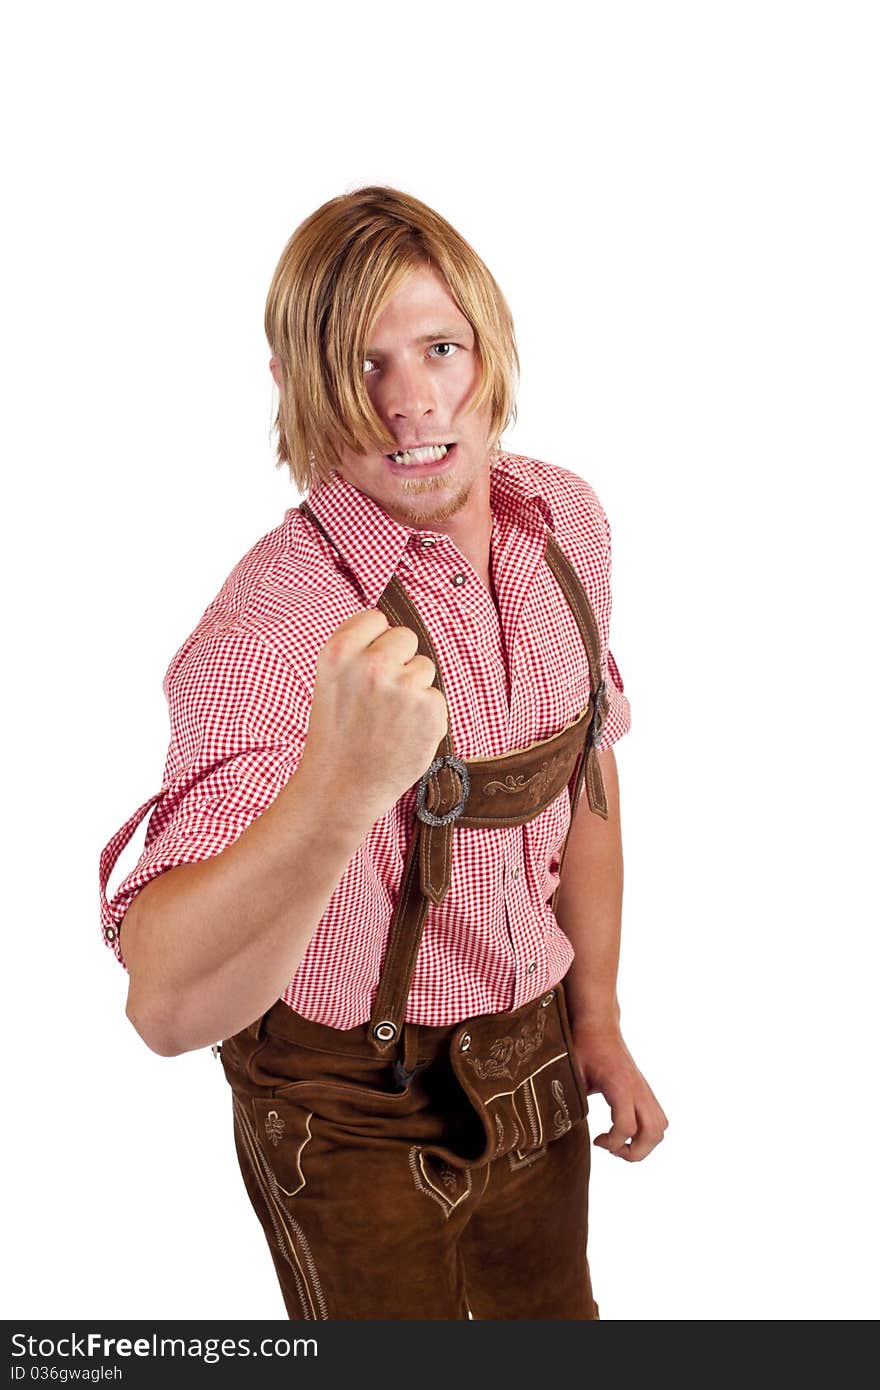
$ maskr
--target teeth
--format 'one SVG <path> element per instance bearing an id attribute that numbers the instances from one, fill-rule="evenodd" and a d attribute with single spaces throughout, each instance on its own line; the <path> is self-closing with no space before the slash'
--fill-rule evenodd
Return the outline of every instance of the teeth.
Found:
<path id="1" fill-rule="evenodd" d="M 434 461 L 438 461 L 445 457 L 448 451 L 445 445 L 437 445 L 394 453 L 390 456 L 394 462 L 401 464 L 407 464 Z"/>

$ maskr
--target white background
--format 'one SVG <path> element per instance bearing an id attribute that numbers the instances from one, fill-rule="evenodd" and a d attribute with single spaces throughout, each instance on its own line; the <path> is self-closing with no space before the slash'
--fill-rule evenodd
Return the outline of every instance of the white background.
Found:
<path id="1" fill-rule="evenodd" d="M 124 1018 L 126 975 L 101 940 L 96 892 L 99 848 L 160 782 L 169 729 L 161 682 L 167 663 L 239 557 L 300 499 L 272 457 L 273 393 L 261 315 L 273 268 L 290 233 L 320 202 L 370 181 L 394 184 L 436 207 L 470 240 L 498 278 L 514 312 L 523 365 L 518 419 L 506 447 L 575 469 L 594 484 L 612 523 L 615 603 L 611 639 L 633 710 L 633 730 L 618 744 L 626 865 L 621 993 L 624 1036 L 671 1121 L 664 1144 L 638 1165 L 593 1149 L 590 1258 L 603 1319 L 865 1319 L 874 1317 L 877 1165 L 876 604 L 870 591 L 878 462 L 878 13 L 871 3 L 794 3 L 464 4 L 178 4 L 25 6 L 7 24 L 0 87 L 4 109 L 3 331 L 5 546 L 4 1190 L 7 1318 L 284 1317 L 271 1260 L 234 1160 L 228 1087 L 209 1050 L 165 1060 L 148 1051 Z M 114 874 L 114 885 L 140 853 L 144 824 Z M 608 1109 L 591 1097 L 592 1134 L 608 1129 Z"/>

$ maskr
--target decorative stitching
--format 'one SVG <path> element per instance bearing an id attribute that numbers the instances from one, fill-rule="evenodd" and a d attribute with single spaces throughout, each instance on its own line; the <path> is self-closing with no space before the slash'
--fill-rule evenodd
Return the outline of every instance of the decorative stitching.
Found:
<path id="1" fill-rule="evenodd" d="M 302 1168 L 302 1155 L 305 1148 L 312 1138 L 311 1123 L 314 1112 L 307 1112 L 305 1119 L 305 1135 L 294 1156 L 296 1170 L 299 1180 L 298 1186 L 289 1190 L 283 1187 L 273 1170 L 273 1176 L 274 1184 L 285 1197 L 293 1197 L 305 1188 L 307 1181 Z M 270 1138 L 276 1147 L 282 1132 L 286 1126 L 284 1120 L 278 1116 L 276 1110 L 268 1111 L 265 1127 L 269 1132 L 271 1127 Z M 270 1118 L 274 1115 L 276 1117 L 274 1121 Z M 273 1131 L 278 1137 L 272 1137 Z"/>
<path id="2" fill-rule="evenodd" d="M 277 1147 L 286 1126 L 285 1120 L 278 1116 L 277 1111 L 272 1110 L 268 1112 L 264 1126 L 268 1137 L 273 1146 Z"/>
<path id="3" fill-rule="evenodd" d="M 305 1318 L 309 1320 L 314 1318 L 314 1309 L 304 1282 L 304 1277 L 295 1250 L 291 1251 L 288 1233 L 283 1229 L 277 1213 L 277 1207 L 266 1187 L 266 1183 L 255 1158 L 249 1138 L 239 1114 L 237 1100 L 233 1095 L 233 1125 L 240 1135 L 250 1168 L 267 1209 L 275 1235 L 276 1243 L 283 1258 L 291 1268 Z"/>
<path id="4" fill-rule="evenodd" d="M 403 956 L 403 979 L 411 978 L 414 961 L 419 949 L 429 901 L 425 898 L 420 906 L 421 926 L 401 938 L 400 932 L 392 933 L 387 949 L 379 989 L 374 1005 L 371 1023 L 378 1018 L 390 1019 L 399 1026 L 399 1016 L 406 1006 L 399 1003 L 393 1005 L 395 990 L 392 981 L 400 969 L 401 952 L 406 952 Z M 409 848 L 399 911 L 400 916 L 404 917 L 408 910 L 408 905 L 420 871 L 420 857 L 424 851 L 425 837 L 423 833 L 415 834 Z M 415 854 L 415 848 L 418 843 L 419 853 Z M 416 820 L 416 826 L 422 824 Z"/>
<path id="5" fill-rule="evenodd" d="M 498 1092 L 487 1098 L 483 1103 L 487 1105 L 500 1098 L 506 1096 L 511 1096 L 524 1085 L 526 1081 L 539 1074 L 549 1066 L 558 1061 L 569 1056 L 568 1052 L 566 1051 L 550 1058 L 543 1064 L 517 1085 L 513 1090 Z"/>
<path id="6" fill-rule="evenodd" d="M 546 1155 L 548 1151 L 546 1145 L 535 1152 L 515 1160 L 512 1150 L 508 1155 L 508 1160 L 512 1171 L 530 1166 L 535 1162 Z"/>
<path id="7" fill-rule="evenodd" d="M 587 707 L 575 718 L 554 734 L 531 744 L 526 748 L 514 750 L 509 754 L 484 757 L 468 758 L 467 763 L 473 779 L 478 773 L 478 765 L 482 763 L 503 763 L 531 752 L 543 745 L 557 742 L 573 728 L 585 722 L 590 703 Z M 487 809 L 481 808 L 478 813 L 463 816 L 460 821 L 464 828 L 468 828 L 473 824 L 489 828 L 495 827 L 518 826 L 522 824 L 525 811 L 506 816 L 503 807 L 499 806 L 498 814 L 490 814 Z M 577 745 L 580 757 L 583 744 L 580 739 Z M 566 789 L 561 786 L 559 796 Z"/>
<path id="8" fill-rule="evenodd" d="M 338 1091 L 353 1093 L 359 1097 L 380 1095 L 383 1101 L 406 1100 L 406 1092 L 386 1091 L 377 1091 L 370 1087 L 329 1081 L 313 1078 L 289 1083 L 274 1088 L 273 1099 L 285 1099 L 299 1091 L 314 1090 L 317 1085 L 323 1090 L 332 1089 Z"/>
<path id="9" fill-rule="evenodd" d="M 554 1113 L 553 1119 L 554 1133 L 555 1138 L 562 1137 L 572 1126 L 569 1110 L 564 1097 L 564 1089 L 559 1079 L 554 1079 L 551 1083 L 551 1092 L 561 1108 Z"/>
<path id="10" fill-rule="evenodd" d="M 525 1024 L 516 1038 L 508 1035 L 496 1040 L 490 1047 L 488 1057 L 484 1059 L 468 1054 L 465 1059 L 474 1069 L 480 1079 L 504 1076 L 512 1078 L 522 1061 L 539 1047 L 542 1041 L 546 1027 L 546 1013 L 540 1013 L 534 1027 Z M 512 1072 L 509 1064 L 515 1052 L 516 1063 Z"/>
<path id="11" fill-rule="evenodd" d="M 495 780 L 485 783 L 482 790 L 485 795 L 493 796 L 498 792 L 513 794 L 522 792 L 531 787 L 533 796 L 540 796 L 552 781 L 559 766 L 569 760 L 570 753 L 559 753 L 542 763 L 541 768 L 528 778 L 521 774 L 508 774 L 504 782 Z M 532 787 L 534 782 L 538 785 Z"/>
<path id="12" fill-rule="evenodd" d="M 528 1154 L 524 1147 L 526 1135 L 526 1128 L 517 1108 L 516 1096 L 521 1092 L 532 1134 L 532 1145 L 541 1146 L 544 1140 L 543 1116 L 535 1085 L 534 1078 L 549 1066 L 565 1058 L 570 1058 L 570 1054 L 564 1052 L 555 1056 L 527 1077 L 513 1090 L 496 1093 L 483 1102 L 487 1109 L 497 1100 L 509 1097 L 513 1116 L 514 1136 L 510 1147 L 511 1152 L 515 1149 L 520 1159 L 528 1158 Z M 564 1087 L 557 1077 L 551 1080 L 551 1092 L 559 1107 L 553 1114 L 553 1138 L 559 1138 L 573 1127 L 570 1112 L 565 1099 Z M 504 1136 L 504 1125 L 497 1110 L 491 1109 L 491 1113 L 497 1132 L 496 1154 L 502 1148 Z"/>
<path id="13" fill-rule="evenodd" d="M 526 1139 L 526 1128 L 523 1122 L 516 1105 L 516 1092 L 510 1092 L 510 1103 L 514 1118 L 514 1133 L 511 1147 L 519 1149 L 525 1145 Z"/>
<path id="14" fill-rule="evenodd" d="M 409 1164 L 416 1189 L 436 1202 L 444 1212 L 444 1216 L 448 1219 L 456 1207 L 470 1196 L 472 1188 L 471 1168 L 464 1168 L 466 1190 L 454 1201 L 433 1184 L 424 1166 L 423 1150 L 420 1146 L 412 1145 L 409 1151 Z M 446 1169 L 454 1177 L 454 1173 L 448 1164 L 444 1164 L 442 1172 Z M 445 1172 L 440 1181 L 446 1181 Z"/>
<path id="15" fill-rule="evenodd" d="M 526 1110 L 532 1127 L 534 1147 L 540 1147 L 543 1139 L 543 1129 L 540 1111 L 535 1090 L 533 1077 L 529 1077 L 523 1085 L 523 1093 Z"/>
<path id="16" fill-rule="evenodd" d="M 280 1253 L 294 1273 L 298 1293 L 306 1320 L 326 1320 L 328 1316 L 326 1305 L 313 1256 L 302 1229 L 286 1209 L 278 1197 L 279 1185 L 251 1129 L 242 1104 L 233 1091 L 233 1119 L 243 1143 L 256 1181 L 266 1203 Z M 311 1278 L 311 1286 L 300 1261 L 300 1256 L 304 1260 Z"/>

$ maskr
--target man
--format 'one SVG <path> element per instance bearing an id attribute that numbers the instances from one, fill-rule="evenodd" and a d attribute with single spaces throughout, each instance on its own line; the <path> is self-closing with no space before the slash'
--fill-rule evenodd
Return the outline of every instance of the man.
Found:
<path id="1" fill-rule="evenodd" d="M 162 787 L 109 842 L 101 861 L 104 936 L 130 974 L 127 1015 L 150 1048 L 168 1057 L 224 1039 L 220 1053 L 232 1093 L 236 1149 L 247 1190 L 264 1228 L 290 1318 L 599 1318 L 587 1261 L 588 1093 L 604 1094 L 613 1126 L 594 1143 L 629 1162 L 643 1159 L 662 1138 L 668 1121 L 621 1037 L 616 988 L 623 883 L 618 784 L 612 744 L 629 728 L 629 705 L 609 648 L 610 542 L 607 519 L 591 486 L 565 468 L 501 451 L 499 436 L 512 414 L 517 356 L 510 313 L 496 282 L 470 246 L 432 209 L 393 188 L 367 187 L 324 204 L 294 232 L 279 262 L 265 307 L 272 373 L 279 390 L 278 459 L 309 498 L 243 557 L 171 663 L 164 682 L 173 733 Z M 117 855 L 149 807 L 155 806 L 140 862 L 107 903 L 103 892 Z"/>

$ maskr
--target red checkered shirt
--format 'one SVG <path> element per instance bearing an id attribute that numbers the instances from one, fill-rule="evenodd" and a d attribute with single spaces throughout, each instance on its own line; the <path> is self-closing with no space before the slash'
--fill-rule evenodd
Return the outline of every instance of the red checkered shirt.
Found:
<path id="1" fill-rule="evenodd" d="M 598 622 L 610 708 L 597 746 L 607 748 L 630 728 L 630 708 L 608 641 L 611 606 L 609 525 L 594 488 L 574 472 L 527 456 L 502 453 L 490 472 L 492 577 L 499 605 L 448 535 L 403 524 L 336 473 L 314 487 L 307 500 L 361 586 L 340 566 L 331 547 L 296 506 L 242 557 L 172 660 L 163 680 L 172 730 L 162 785 L 115 834 L 100 856 L 101 915 L 105 939 L 124 967 L 118 927 L 138 890 L 165 869 L 217 855 L 268 807 L 295 771 L 306 740 L 317 653 L 341 621 L 376 602 L 393 574 L 403 583 L 431 636 L 442 671 L 455 753 L 463 759 L 493 757 L 549 737 L 584 711 L 590 694 L 589 665 L 575 619 L 543 555 L 548 526 L 585 585 Z M 405 1017 L 415 1023 L 444 1027 L 475 1015 L 513 1009 L 561 981 L 574 954 L 550 907 L 570 812 L 568 787 L 539 816 L 523 826 L 455 829 L 451 886 L 440 905 L 429 904 Z M 369 1020 L 409 842 L 416 798 L 415 785 L 377 820 L 347 867 L 282 999 L 310 1019 L 344 1030 Z M 151 806 L 143 853 L 108 901 L 105 893 L 116 859 Z"/>

